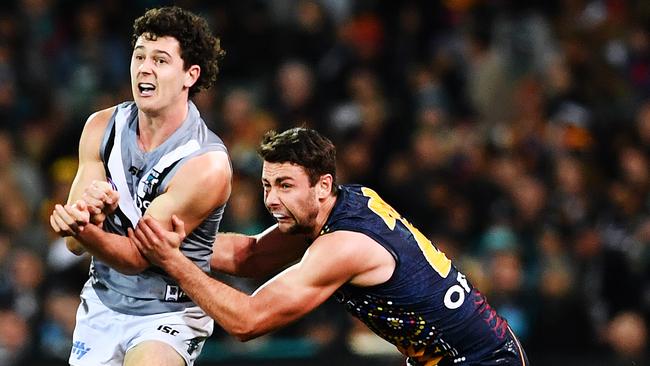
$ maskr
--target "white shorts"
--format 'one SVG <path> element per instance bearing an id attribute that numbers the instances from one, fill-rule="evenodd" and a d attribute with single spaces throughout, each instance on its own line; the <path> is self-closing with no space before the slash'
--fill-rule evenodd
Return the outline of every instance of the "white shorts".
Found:
<path id="1" fill-rule="evenodd" d="M 99 365 L 116 366 L 122 366 L 126 352 L 143 341 L 148 341 L 152 340 L 164 342 L 174 348 L 179 355 L 184 359 L 187 366 L 191 366 L 199 355 L 205 341 L 212 333 L 214 325 L 213 320 L 202 310 L 197 306 L 191 307 L 181 311 L 142 316 L 129 315 L 113 311 L 105 306 L 97 296 L 89 281 L 82 290 L 81 303 L 77 311 L 73 342 L 69 363 L 74 366 L 95 366 Z"/>

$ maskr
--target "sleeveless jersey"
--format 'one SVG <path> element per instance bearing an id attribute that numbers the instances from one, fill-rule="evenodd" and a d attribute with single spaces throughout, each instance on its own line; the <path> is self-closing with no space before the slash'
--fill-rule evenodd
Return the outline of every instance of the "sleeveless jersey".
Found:
<path id="1" fill-rule="evenodd" d="M 103 228 L 108 232 L 125 236 L 128 228 L 134 228 L 153 199 L 164 193 L 169 182 L 181 166 L 190 158 L 212 151 L 227 151 L 221 139 L 207 128 L 194 104 L 190 102 L 186 121 L 163 143 L 150 152 L 143 152 L 137 145 L 138 111 L 134 102 L 126 102 L 117 106 L 109 122 L 100 147 L 100 155 L 108 178 L 120 193 L 119 205 L 114 214 L 106 218 Z M 194 304 L 181 290 L 177 284 L 158 267 L 152 267 L 137 275 L 125 275 L 113 269 L 94 256 L 90 268 L 91 281 L 100 300 L 112 310 L 131 315 L 146 315 L 181 310 Z M 213 244 L 224 210 L 222 206 L 216 209 L 185 238 L 180 248 L 184 254 L 205 271 L 209 272 L 209 264 Z"/>
<path id="2" fill-rule="evenodd" d="M 417 229 L 385 202 L 371 189 L 357 185 L 340 185 L 337 201 L 320 235 L 339 230 L 353 231 L 365 234 L 384 247 L 395 259 L 396 267 L 390 279 L 385 283 L 370 287 L 360 287 L 347 284 L 341 287 L 335 295 L 352 315 L 358 318 L 377 334 L 397 347 L 404 355 L 408 356 L 410 365 L 471 364 L 487 356 L 505 343 L 508 329 L 507 322 L 498 316 L 485 299 L 452 264 L 450 260 L 440 251 Z"/>

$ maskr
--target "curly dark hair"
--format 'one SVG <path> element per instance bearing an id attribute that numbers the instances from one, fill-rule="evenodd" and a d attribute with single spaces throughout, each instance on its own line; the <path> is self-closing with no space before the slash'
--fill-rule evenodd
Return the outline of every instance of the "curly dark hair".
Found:
<path id="1" fill-rule="evenodd" d="M 325 174 L 331 174 L 333 178 L 332 191 L 337 193 L 336 176 L 336 149 L 331 141 L 314 130 L 302 127 L 297 127 L 278 133 L 272 130 L 265 134 L 257 150 L 259 155 L 266 161 L 272 163 L 290 163 L 298 165 L 304 168 L 309 178 L 311 186 L 315 185 L 320 177 Z"/>
<path id="2" fill-rule="evenodd" d="M 219 69 L 219 62 L 226 53 L 221 47 L 219 38 L 213 35 L 206 20 L 196 14 L 175 6 L 150 9 L 145 12 L 145 14 L 135 20 L 133 27 L 132 45 L 134 46 L 138 38 L 143 35 L 149 40 L 154 40 L 160 37 L 172 37 L 179 41 L 182 57 L 185 71 L 192 65 L 198 65 L 201 70 L 199 78 L 189 90 L 189 98 L 202 89 L 208 89 L 215 83 Z"/>

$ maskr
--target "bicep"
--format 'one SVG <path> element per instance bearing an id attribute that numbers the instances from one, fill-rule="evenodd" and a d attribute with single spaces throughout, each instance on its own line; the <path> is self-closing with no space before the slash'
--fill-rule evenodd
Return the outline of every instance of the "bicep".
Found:
<path id="1" fill-rule="evenodd" d="M 168 229 L 171 229 L 170 217 L 174 214 L 184 221 L 187 233 L 189 233 L 215 209 L 225 203 L 230 193 L 230 168 L 225 154 L 212 152 L 193 159 L 189 161 L 179 169 L 169 183 L 165 192 L 154 199 L 145 212 L 157 220 Z"/>
<path id="2" fill-rule="evenodd" d="M 91 185 L 94 180 L 106 180 L 106 176 L 103 164 L 99 161 L 90 161 L 82 162 L 80 161 L 75 177 L 70 187 L 70 192 L 68 198 L 68 203 L 71 204 L 81 198 L 86 188 Z"/>
<path id="3" fill-rule="evenodd" d="M 346 279 L 324 281 L 315 274 L 311 273 L 303 267 L 303 263 L 298 263 L 288 268 L 279 274 L 255 291 L 252 298 L 256 298 L 262 306 L 269 308 L 273 307 L 275 314 L 269 318 L 273 321 L 281 321 L 285 324 L 300 318 L 314 309 L 327 300 L 342 284 L 346 282 Z"/>
<path id="4" fill-rule="evenodd" d="M 106 180 L 106 175 L 105 170 L 99 153 L 101 141 L 107 125 L 114 108 L 110 108 L 96 113 L 89 117 L 84 127 L 79 143 L 79 149 L 78 158 L 79 162 L 75 177 L 71 185 L 67 202 L 71 204 L 82 198 L 85 189 L 91 184 L 93 180 Z M 84 250 L 78 241 L 73 237 L 66 237 L 66 244 L 69 250 L 76 254 L 81 254 Z"/>
<path id="5" fill-rule="evenodd" d="M 74 179 L 71 185 L 68 203 L 72 203 L 81 198 L 85 188 L 91 184 L 93 180 L 105 180 L 106 176 L 105 169 L 100 156 L 100 144 L 113 109 L 108 109 L 94 114 L 89 117 L 82 132 L 79 142 L 79 151 L 78 155 L 79 165 Z"/>
<path id="6" fill-rule="evenodd" d="M 340 287 L 361 271 L 363 265 L 357 255 L 352 257 L 347 249 L 332 251 L 334 242 L 324 240 L 319 243 L 314 243 L 307 251 L 300 262 L 288 268 L 260 287 L 253 295 L 255 311 L 261 313 L 267 329 L 274 329 L 300 318 L 324 302 Z"/>

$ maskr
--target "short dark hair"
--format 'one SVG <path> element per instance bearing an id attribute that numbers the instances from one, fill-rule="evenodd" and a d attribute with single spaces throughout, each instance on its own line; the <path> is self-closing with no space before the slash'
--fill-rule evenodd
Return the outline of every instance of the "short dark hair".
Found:
<path id="1" fill-rule="evenodd" d="M 200 90 L 210 88 L 216 80 L 219 69 L 219 62 L 225 54 L 220 44 L 220 40 L 211 33 L 208 23 L 205 19 L 191 12 L 175 6 L 149 9 L 140 17 L 135 20 L 133 27 L 132 45 L 134 46 L 138 38 L 143 35 L 149 40 L 154 40 L 160 37 L 172 37 L 179 41 L 181 56 L 184 62 L 185 71 L 192 65 L 198 65 L 201 69 L 200 76 L 189 91 L 190 98 Z"/>
<path id="2" fill-rule="evenodd" d="M 290 163 L 302 166 L 305 170 L 309 178 L 310 183 L 313 187 L 322 175 L 331 174 L 333 178 L 333 192 L 336 192 L 336 149 L 334 145 L 331 141 L 314 130 L 302 127 L 297 127 L 278 133 L 272 130 L 266 133 L 263 138 L 258 149 L 258 153 L 265 161 L 273 163 Z"/>

